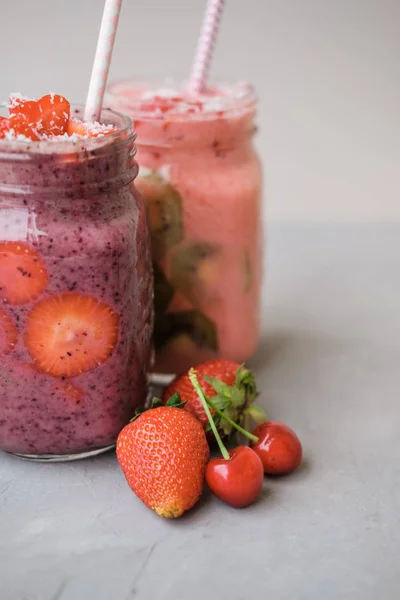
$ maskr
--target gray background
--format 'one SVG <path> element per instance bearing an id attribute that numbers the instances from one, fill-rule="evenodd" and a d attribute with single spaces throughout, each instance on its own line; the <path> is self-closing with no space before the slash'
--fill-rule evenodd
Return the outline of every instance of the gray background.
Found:
<path id="1" fill-rule="evenodd" d="M 258 145 L 264 161 L 267 178 L 268 219 L 273 220 L 375 220 L 400 218 L 399 186 L 400 142 L 400 1 L 395 0 L 227 0 L 212 75 L 225 78 L 247 78 L 256 85 L 260 98 Z M 56 91 L 77 102 L 85 99 L 103 4 L 102 0 L 1 0 L 0 31 L 0 100 L 5 99 L 10 91 L 19 91 L 31 96 Z M 186 77 L 189 71 L 205 0 L 124 0 L 111 74 L 112 78 L 145 74 L 169 74 Z"/>
<path id="2" fill-rule="evenodd" d="M 267 175 L 266 198 L 270 227 L 268 243 L 268 275 L 264 292 L 264 337 L 253 363 L 262 393 L 260 400 L 271 416 L 294 426 L 304 444 L 305 462 L 293 477 L 266 481 L 262 500 L 243 512 L 232 510 L 210 497 L 177 523 L 165 522 L 148 511 L 130 491 L 112 453 L 90 461 L 55 466 L 28 463 L 0 453 L 0 595 L 2 600 L 159 600 L 273 598 L 277 600 L 399 600 L 400 521 L 399 302 L 400 224 L 302 224 L 297 221 L 399 220 L 400 210 L 398 198 L 400 153 L 399 108 L 400 0 L 228 0 L 213 70 L 225 77 L 248 77 L 260 91 L 259 144 Z M 102 0 L 2 0 L 0 15 L 0 99 L 13 90 L 36 96 L 52 89 L 78 101 L 85 97 L 102 8 Z M 203 7 L 201 0 L 125 0 L 111 76 L 166 73 L 187 76 Z M 294 225 L 272 222 L 293 219 Z"/>

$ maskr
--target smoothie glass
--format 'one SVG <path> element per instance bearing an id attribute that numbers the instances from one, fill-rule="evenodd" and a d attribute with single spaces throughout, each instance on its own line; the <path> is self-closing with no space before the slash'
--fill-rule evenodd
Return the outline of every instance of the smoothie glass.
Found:
<path id="1" fill-rule="evenodd" d="M 262 260 L 261 225 L 261 168 L 253 143 L 256 97 L 251 87 L 246 83 L 209 88 L 205 94 L 189 95 L 184 87 L 159 89 L 148 84 L 128 80 L 111 84 L 106 95 L 106 104 L 129 115 L 135 123 L 140 173 L 136 183 L 148 205 L 155 277 L 155 323 L 154 342 L 156 354 L 155 373 L 178 373 L 211 358 L 220 357 L 242 362 L 250 358 L 256 349 L 259 337 L 259 314 Z"/>
<path id="2" fill-rule="evenodd" d="M 119 432 L 133 416 L 136 407 L 145 404 L 148 388 L 147 377 L 150 355 L 153 318 L 153 283 L 146 213 L 142 198 L 132 185 L 138 169 L 135 159 L 134 132 L 130 119 L 111 111 L 102 111 L 101 122 L 117 126 L 118 130 L 108 135 L 89 139 L 60 138 L 37 142 L 0 140 L 0 448 L 11 453 L 42 460 L 64 460 L 96 454 L 114 445 Z M 80 118 L 83 109 L 75 108 L 73 114 Z"/>

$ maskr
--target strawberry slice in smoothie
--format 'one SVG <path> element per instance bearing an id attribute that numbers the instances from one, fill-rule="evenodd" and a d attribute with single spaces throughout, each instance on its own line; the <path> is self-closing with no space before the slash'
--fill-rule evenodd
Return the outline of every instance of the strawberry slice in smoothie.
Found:
<path id="1" fill-rule="evenodd" d="M 116 345 L 119 331 L 119 316 L 107 304 L 100 302 L 93 297 L 72 293 L 66 293 L 47 298 L 37 303 L 28 315 L 24 342 L 37 367 L 41 370 L 55 377 L 73 377 L 91 370 L 103 363 L 111 356 Z"/>
<path id="2" fill-rule="evenodd" d="M 36 252 L 22 242 L 0 242 L 0 299 L 14 305 L 23 305 L 38 297 L 48 285 L 48 277 L 47 272 L 43 263 Z"/>

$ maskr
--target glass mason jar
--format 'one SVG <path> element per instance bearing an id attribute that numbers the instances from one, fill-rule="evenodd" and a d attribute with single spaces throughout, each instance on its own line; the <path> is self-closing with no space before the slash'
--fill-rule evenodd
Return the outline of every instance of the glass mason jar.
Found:
<path id="1" fill-rule="evenodd" d="M 0 140 L 0 448 L 11 453 L 42 460 L 64 460 L 96 454 L 114 445 L 119 432 L 129 421 L 137 406 L 145 404 L 153 319 L 153 282 L 146 212 L 142 198 L 132 185 L 138 169 L 135 159 L 134 132 L 130 119 L 111 111 L 102 111 L 102 122 L 117 125 L 118 131 L 102 137 L 76 141 L 60 140 L 33 142 Z M 75 107 L 75 114 L 80 117 L 82 110 Z"/>
<path id="2" fill-rule="evenodd" d="M 138 161 L 141 170 L 136 185 L 145 197 L 149 213 L 155 280 L 155 323 L 154 342 L 156 354 L 155 371 L 159 373 L 176 373 L 212 358 L 221 357 L 241 362 L 248 360 L 256 350 L 260 328 L 259 317 L 262 259 L 261 222 L 261 167 L 253 143 L 256 96 L 248 84 L 238 84 L 226 92 L 215 88 L 207 93 L 212 96 L 206 110 L 200 110 L 201 103 L 185 104 L 179 94 L 161 91 L 161 95 L 146 83 L 124 81 L 111 84 L 106 95 L 106 104 L 127 114 L 134 120 L 137 135 Z"/>

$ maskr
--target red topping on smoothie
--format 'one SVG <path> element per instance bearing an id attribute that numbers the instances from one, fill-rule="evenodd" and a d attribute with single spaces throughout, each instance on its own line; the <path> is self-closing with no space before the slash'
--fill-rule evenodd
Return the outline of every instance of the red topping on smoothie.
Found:
<path id="1" fill-rule="evenodd" d="M 16 135 L 23 135 L 28 138 L 34 140 L 38 140 L 40 127 L 39 116 L 39 107 L 37 102 L 32 100 L 26 100 L 15 97 L 11 97 L 9 106 L 10 124 L 12 129 Z"/>
<path id="2" fill-rule="evenodd" d="M 201 113 L 204 109 L 205 106 L 203 102 L 194 99 L 177 96 L 170 97 L 166 96 L 155 95 L 150 99 L 144 98 L 138 107 L 138 111 L 145 113 L 153 113 L 161 115 L 192 113 Z"/>
<path id="3" fill-rule="evenodd" d="M 10 121 L 8 118 L 0 116 L 0 139 L 3 139 L 8 131 L 10 131 L 11 126 Z"/>
<path id="4" fill-rule="evenodd" d="M 28 316 L 24 341 L 29 352 L 39 368 L 43 371 L 56 377 L 73 377 L 88 371 L 107 361 L 114 351 L 117 341 L 119 329 L 119 316 L 107 304 L 100 302 L 93 297 L 72 293 L 59 295 L 43 300 L 35 305 Z"/>
<path id="5" fill-rule="evenodd" d="M 62 96 L 55 94 L 48 94 L 37 100 L 27 100 L 16 97 L 11 97 L 10 100 L 9 110 L 11 127 L 16 135 L 23 135 L 28 138 L 36 141 L 43 137 L 48 136 L 53 137 L 65 134 L 70 117 L 70 103 Z"/>
<path id="6" fill-rule="evenodd" d="M 0 299 L 14 305 L 23 305 L 38 297 L 44 290 L 48 283 L 48 276 L 45 268 L 37 253 L 24 244 L 17 242 L 0 242 Z"/>
<path id="7" fill-rule="evenodd" d="M 17 330 L 11 319 L 6 312 L 0 309 L 0 356 L 6 355 L 11 352 L 17 342 L 18 334 Z"/>
<path id="8" fill-rule="evenodd" d="M 254 95 L 251 87 L 245 82 L 238 82 L 234 84 L 211 86 L 200 93 L 191 93 L 185 84 L 179 84 L 175 87 L 171 81 L 166 81 L 164 86 L 156 89 L 144 82 L 135 82 L 125 81 L 111 86 L 107 92 L 106 98 L 110 105 L 125 107 L 136 116 L 134 120 L 158 119 L 179 120 L 188 115 L 202 119 L 210 117 L 223 118 L 227 113 L 243 110 L 254 103 Z"/>
<path id="9" fill-rule="evenodd" d="M 56 94 L 48 94 L 37 100 L 32 100 L 17 96 L 11 96 L 9 102 L 9 118 L 0 117 L 0 139 L 4 138 L 11 139 L 22 136 L 21 139 L 37 141 L 58 138 L 90 138 L 108 134 L 118 130 L 112 125 L 105 125 L 98 123 L 85 123 L 76 119 L 71 119 L 70 112 L 70 103 L 63 96 Z"/>
<path id="10" fill-rule="evenodd" d="M 39 136 L 37 132 L 36 123 L 31 121 L 27 120 L 26 116 L 22 114 L 17 114 L 10 117 L 10 133 L 12 132 L 16 136 L 23 136 L 30 140 L 37 141 L 39 140 Z"/>
<path id="11" fill-rule="evenodd" d="M 52 136 L 56 136 L 65 134 L 67 130 L 67 126 L 70 118 L 70 103 L 62 96 L 55 94 L 47 94 L 37 101 L 40 113 L 41 131 L 45 134 Z"/>

